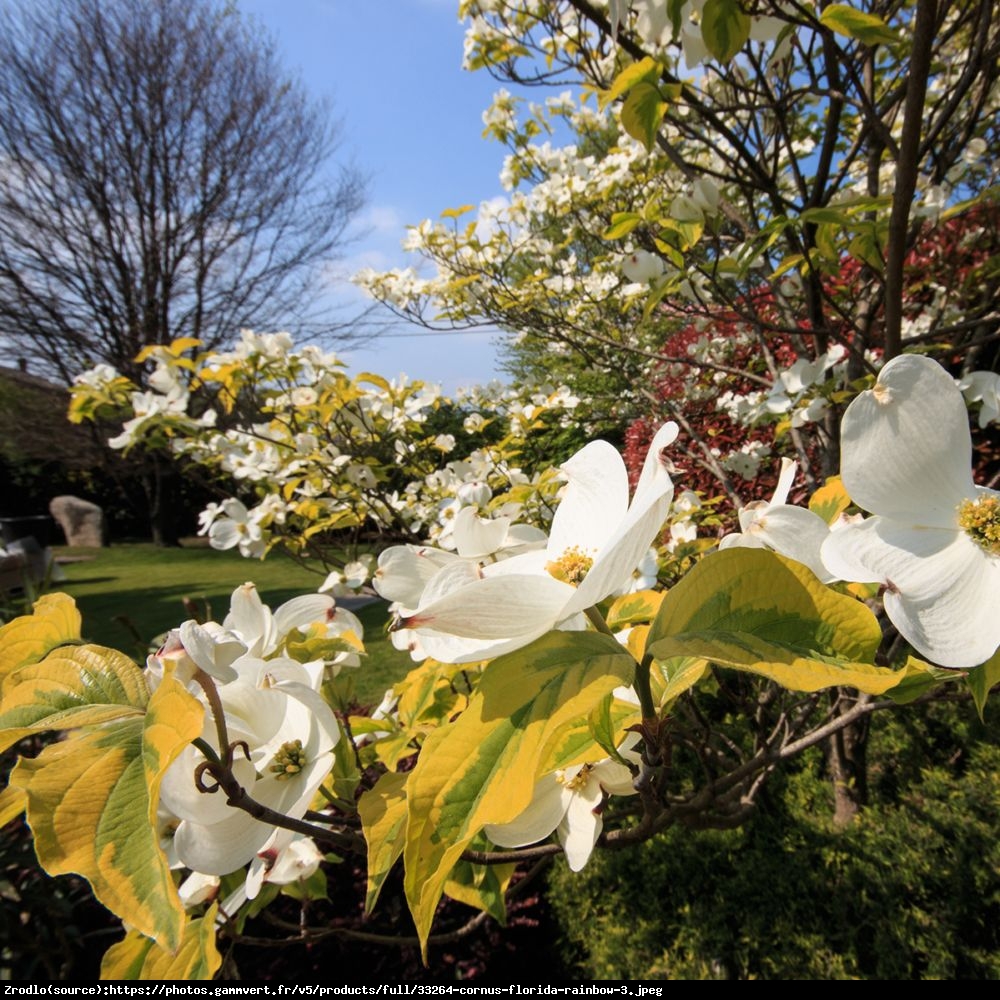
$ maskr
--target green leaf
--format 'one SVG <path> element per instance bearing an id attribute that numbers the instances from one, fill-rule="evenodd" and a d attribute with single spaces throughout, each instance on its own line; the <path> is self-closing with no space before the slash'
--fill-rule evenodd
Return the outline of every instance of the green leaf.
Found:
<path id="1" fill-rule="evenodd" d="M 981 721 L 984 716 L 984 710 L 990 690 L 1000 681 L 1000 649 L 987 662 L 968 672 L 967 681 Z"/>
<path id="2" fill-rule="evenodd" d="M 867 264 L 875 270 L 881 270 L 885 264 L 883 255 L 873 230 L 856 234 L 851 240 L 848 246 L 848 253 L 852 256 Z"/>
<path id="3" fill-rule="evenodd" d="M 841 207 L 819 206 L 804 210 L 800 216 L 802 222 L 817 224 L 830 224 L 836 226 L 845 226 L 850 224 L 850 217 Z"/>
<path id="4" fill-rule="evenodd" d="M 205 715 L 203 706 L 168 673 L 150 699 L 146 714 L 87 730 L 45 748 L 36 759 L 20 759 L 10 777 L 10 785 L 22 789 L 28 798 L 27 817 L 34 834 L 37 857 L 49 875 L 77 872 L 89 881 L 98 899 L 130 925 L 173 951 L 180 945 L 185 916 L 166 859 L 160 847 L 157 818 L 158 791 L 163 774 L 186 744 L 201 734 Z"/>
<path id="5" fill-rule="evenodd" d="M 87 645 L 59 649 L 41 662 L 21 667 L 9 676 L 0 715 L 0 749 L 5 749 L 24 737 L 36 733 L 103 724 L 144 714 L 149 692 L 142 672 L 128 657 L 118 651 Z"/>
<path id="6" fill-rule="evenodd" d="M 174 953 L 161 947 L 153 940 L 132 929 L 123 940 L 111 946 L 102 958 L 100 979 L 105 980 L 149 980 L 172 981 L 211 980 L 221 964 L 221 956 L 216 946 L 215 931 L 217 905 L 213 904 L 203 917 L 189 921 L 185 927 L 179 948 Z"/>
<path id="7" fill-rule="evenodd" d="M 814 234 L 815 246 L 822 257 L 828 262 L 839 263 L 840 257 L 837 241 L 837 237 L 839 233 L 839 227 L 825 223 L 817 226 Z"/>
<path id="8" fill-rule="evenodd" d="M 653 57 L 646 56 L 641 60 L 628 66 L 618 74 L 607 91 L 603 92 L 599 95 L 599 105 L 602 109 L 639 83 L 643 82 L 652 83 L 658 78 L 661 72 L 661 65 Z"/>
<path id="9" fill-rule="evenodd" d="M 326 872 L 319 868 L 308 876 L 280 886 L 280 895 L 300 901 L 312 901 L 324 900 L 328 898 L 328 882 Z"/>
<path id="10" fill-rule="evenodd" d="M 425 741 L 419 760 L 408 780 L 408 829 L 404 853 L 406 894 L 424 952 L 435 910 L 448 876 L 463 851 L 485 824 L 510 822 L 529 805 L 537 778 L 543 773 L 564 732 L 584 718 L 614 687 L 631 682 L 635 663 L 613 637 L 597 633 L 559 631 L 547 635 L 523 649 L 490 662 L 465 712 L 455 721 L 432 732 Z"/>
<path id="11" fill-rule="evenodd" d="M 892 29 L 877 15 L 858 10 L 846 4 L 831 4 L 821 12 L 820 23 L 836 33 L 859 41 L 866 45 L 875 45 L 881 43 L 894 44 L 900 41 L 898 33 Z"/>
<path id="12" fill-rule="evenodd" d="M 54 649 L 80 640 L 81 617 L 72 598 L 62 593 L 44 595 L 35 603 L 32 615 L 19 617 L 0 627 L 0 690 L 4 686 L 9 675 L 19 667 L 38 662 Z"/>
<path id="13" fill-rule="evenodd" d="M 456 712 L 456 703 L 463 700 L 452 683 L 452 672 L 461 669 L 450 665 L 439 664 L 432 660 L 427 660 L 419 666 L 413 669 L 401 683 L 393 686 L 399 697 L 397 707 L 398 715 L 404 728 L 411 729 L 421 724 L 442 722 Z"/>
<path id="14" fill-rule="evenodd" d="M 724 666 L 764 676 L 791 690 L 812 691 L 839 685 L 849 686 L 878 695 L 899 683 L 903 673 L 875 666 L 873 660 L 882 636 L 877 620 L 864 604 L 826 588 L 805 566 L 766 550 L 732 548 L 708 555 L 667 594 L 650 634 L 647 649 L 658 659 L 674 656 L 699 657 Z"/>
<path id="15" fill-rule="evenodd" d="M 617 212 L 612 215 L 611 224 L 607 230 L 602 234 L 602 238 L 608 240 L 617 240 L 631 232 L 642 222 L 642 216 L 635 212 Z"/>
<path id="16" fill-rule="evenodd" d="M 659 128 L 668 106 L 657 87 L 649 83 L 641 83 L 632 88 L 622 107 L 621 116 L 622 126 L 629 135 L 643 143 L 647 151 L 652 151 Z"/>
<path id="17" fill-rule="evenodd" d="M 729 62 L 741 49 L 749 37 L 751 23 L 750 19 L 744 12 L 739 0 L 705 0 L 701 17 L 701 31 L 703 40 L 711 55 L 721 62 Z"/>
<path id="18" fill-rule="evenodd" d="M 354 803 L 356 790 L 361 781 L 361 776 L 355 754 L 350 752 L 335 753 L 333 767 L 327 779 L 331 786 L 334 797 L 349 808 Z"/>
<path id="19" fill-rule="evenodd" d="M 407 773 L 387 772 L 381 776 L 371 790 L 362 796 L 358 804 L 362 827 L 368 847 L 368 873 L 365 912 L 370 914 L 376 903 L 382 886 L 392 867 L 403 851 L 407 814 L 406 789 Z"/>
<path id="20" fill-rule="evenodd" d="M 672 28 L 673 39 L 676 40 L 680 33 L 682 25 L 682 19 L 684 8 L 688 0 L 667 0 L 666 7 L 667 14 L 671 22 Z"/>

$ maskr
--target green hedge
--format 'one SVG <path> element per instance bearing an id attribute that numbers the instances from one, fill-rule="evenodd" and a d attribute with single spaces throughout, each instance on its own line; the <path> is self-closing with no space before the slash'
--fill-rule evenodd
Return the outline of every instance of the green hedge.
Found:
<path id="1" fill-rule="evenodd" d="M 997 979 L 1000 975 L 1000 759 L 996 729 L 983 731 L 969 706 L 940 706 L 899 719 L 881 719 L 872 736 L 869 771 L 873 801 L 852 826 L 839 832 L 831 825 L 832 804 L 819 755 L 773 784 L 753 820 L 739 831 L 694 832 L 678 828 L 637 848 L 616 852 L 596 852 L 586 870 L 576 877 L 561 864 L 550 878 L 549 895 L 562 930 L 564 952 L 582 975 L 597 978 L 748 979 Z"/>

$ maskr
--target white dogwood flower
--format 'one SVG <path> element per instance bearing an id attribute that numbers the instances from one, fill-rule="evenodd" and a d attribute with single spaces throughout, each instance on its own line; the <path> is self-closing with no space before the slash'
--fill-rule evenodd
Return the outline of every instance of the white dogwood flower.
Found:
<path id="1" fill-rule="evenodd" d="M 783 457 L 777 486 L 771 501 L 754 501 L 744 506 L 738 513 L 741 532 L 723 536 L 718 548 L 742 547 L 763 548 L 777 552 L 806 565 L 822 582 L 831 582 L 836 578 L 824 565 L 820 557 L 820 549 L 830 531 L 826 522 L 813 511 L 786 503 L 797 469 L 797 463 Z"/>
<path id="2" fill-rule="evenodd" d="M 580 871 L 586 864 L 603 829 L 602 811 L 605 794 L 636 795 L 632 772 L 623 764 L 609 757 L 597 762 L 577 765 L 545 775 L 536 784 L 531 803 L 521 814 L 509 823 L 485 826 L 484 832 L 493 843 L 500 847 L 515 848 L 537 843 L 555 832 L 564 849 L 571 871 Z M 639 755 L 630 748 L 639 740 L 633 733 L 627 738 L 620 751 L 623 757 L 638 763 Z"/>
<path id="3" fill-rule="evenodd" d="M 317 692 L 322 675 L 322 664 L 301 664 L 281 657 L 264 661 L 247 655 L 233 664 L 238 676 L 232 682 L 217 685 L 231 743 L 239 747 L 232 760 L 232 774 L 255 801 L 291 818 L 301 818 L 334 763 L 333 749 L 339 738 L 339 728 L 333 713 Z M 224 875 L 245 865 L 270 841 L 276 827 L 228 804 L 224 792 L 208 793 L 199 788 L 196 772 L 205 757 L 194 745 L 187 746 L 166 772 L 160 789 L 160 808 L 172 814 L 173 850 L 184 867 L 209 875 Z M 207 711 L 202 738 L 220 752 L 214 722 Z"/>
<path id="4" fill-rule="evenodd" d="M 943 367 L 922 355 L 902 355 L 885 364 L 874 387 L 854 400 L 843 417 L 842 434 L 842 481 L 853 501 L 876 516 L 830 533 L 821 551 L 824 564 L 841 579 L 884 584 L 884 609 L 902 636 L 922 655 L 945 667 L 969 668 L 986 661 L 1000 644 L 1000 492 L 976 486 L 971 477 L 971 440 L 967 411 L 959 389 Z"/>
<path id="5" fill-rule="evenodd" d="M 233 497 L 222 502 L 222 512 L 226 515 L 225 519 L 215 519 L 211 521 L 208 530 L 211 547 L 216 549 L 223 550 L 239 546 L 241 555 L 248 558 L 261 558 L 267 549 L 259 519 L 241 502 Z"/>
<path id="6" fill-rule="evenodd" d="M 423 585 L 414 613 L 400 617 L 402 626 L 415 630 L 425 653 L 443 662 L 471 662 L 518 649 L 556 627 L 583 627 L 581 613 L 627 585 L 635 569 L 658 534 L 669 509 L 673 488 L 663 451 L 677 438 L 678 426 L 671 422 L 660 428 L 650 446 L 635 493 L 630 504 L 628 474 L 621 456 L 608 442 L 592 441 L 561 467 L 569 483 L 555 515 L 546 547 L 484 565 L 463 558 L 447 562 Z M 388 595 L 395 590 L 383 580 L 379 592 Z"/>

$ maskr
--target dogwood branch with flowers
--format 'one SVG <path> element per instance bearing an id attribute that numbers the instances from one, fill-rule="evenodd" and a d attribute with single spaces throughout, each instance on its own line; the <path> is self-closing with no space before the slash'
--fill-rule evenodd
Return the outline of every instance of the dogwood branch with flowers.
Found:
<path id="1" fill-rule="evenodd" d="M 366 869 L 366 937 L 399 941 L 396 906 L 379 903 L 397 869 L 421 949 L 504 915 L 514 864 L 540 865 L 560 853 L 579 871 L 599 848 L 640 843 L 677 824 L 693 831 L 743 824 L 775 770 L 819 744 L 829 749 L 873 714 L 950 693 L 982 710 L 999 675 L 1000 493 L 973 482 L 968 402 L 981 429 L 997 416 L 993 306 L 941 283 L 934 267 L 904 309 L 901 272 L 932 219 L 985 199 L 997 168 L 985 154 L 998 103 L 992 72 L 1000 35 L 988 4 L 785 4 L 621 2 L 465 3 L 468 62 L 525 79 L 583 81 L 601 100 L 566 92 L 518 119 L 518 98 L 502 90 L 485 116 L 486 130 L 508 145 L 505 204 L 484 204 L 469 226 L 459 210 L 414 228 L 407 245 L 439 265 L 428 279 L 411 270 L 358 276 L 359 283 L 403 314 L 459 325 L 492 317 L 517 335 L 547 337 L 543 368 L 574 380 L 446 400 L 435 386 L 349 373 L 333 353 L 245 330 L 231 351 L 202 353 L 196 340 L 147 349 L 148 392 L 104 367 L 83 375 L 73 394 L 72 418 L 115 417 L 114 448 L 155 447 L 225 478 L 227 490 L 200 517 L 211 546 L 261 558 L 279 544 L 327 574 L 322 590 L 269 610 L 250 583 L 236 590 L 222 622 L 184 620 L 141 666 L 119 652 L 86 643 L 73 600 L 54 593 L 0 629 L 0 747 L 26 743 L 0 800 L 4 820 L 25 814 L 39 860 L 50 873 L 79 872 L 130 931 L 105 957 L 106 977 L 212 977 L 226 945 L 248 941 L 245 919 L 277 898 L 299 901 L 298 922 L 273 918 L 282 943 L 307 946 L 346 927 L 312 902 L 344 898 L 354 863 Z M 362 627 L 336 600 L 370 584 L 393 610 L 393 640 L 417 661 L 372 711 L 351 703 L 349 673 L 365 667 Z M 772 499 L 744 503 L 735 484 L 787 449 Z M 643 404 L 649 435 L 630 438 L 636 469 L 594 427 L 619 431 Z M 565 120 L 583 141 L 560 149 L 535 139 Z M 459 926 L 442 926 L 445 896 L 479 911 Z M 710 472 L 731 504 L 695 491 L 685 477 Z M 728 418 L 724 431 L 689 419 L 694 402 Z M 990 235 L 970 208 L 955 245 Z M 575 390 L 591 379 L 602 399 Z"/>

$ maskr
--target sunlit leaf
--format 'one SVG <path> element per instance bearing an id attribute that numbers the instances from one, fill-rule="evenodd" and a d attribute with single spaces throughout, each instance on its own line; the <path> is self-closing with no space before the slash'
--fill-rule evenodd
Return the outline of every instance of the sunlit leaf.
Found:
<path id="1" fill-rule="evenodd" d="M 466 711 L 454 722 L 439 728 L 426 738 L 419 762 L 408 778 L 409 817 L 405 852 L 405 888 L 419 936 L 425 943 L 444 884 L 463 850 L 486 823 L 508 823 L 529 805 L 535 783 L 565 729 L 583 719 L 616 686 L 631 682 L 634 662 L 612 637 L 590 632 L 553 632 L 519 651 L 494 660 L 486 669 Z"/>
<path id="2" fill-rule="evenodd" d="M 624 94 L 638 83 L 643 82 L 653 83 L 662 71 L 658 62 L 651 57 L 647 56 L 642 59 L 628 66 L 618 74 L 608 90 L 599 94 L 599 104 L 602 108 Z"/>
<path id="3" fill-rule="evenodd" d="M 96 646 L 87 645 L 59 648 L 42 661 L 22 667 L 10 675 L 4 692 L 3 709 L 0 713 L 0 750 L 29 735 L 52 730 L 66 730 L 144 715 L 148 690 L 141 670 L 125 655 L 117 651 Z"/>
<path id="4" fill-rule="evenodd" d="M 659 708 L 668 708 L 683 693 L 696 685 L 708 670 L 708 661 L 697 657 L 671 657 L 660 660 L 656 660 L 651 675 L 651 686 L 653 697 Z"/>
<path id="5" fill-rule="evenodd" d="M 470 204 L 466 204 L 455 208 L 444 209 L 441 213 L 441 217 L 457 219 L 468 212 L 473 210 L 475 206 Z"/>
<path id="6" fill-rule="evenodd" d="M 668 592 L 648 640 L 648 651 L 658 659 L 676 656 L 702 658 L 718 664 L 764 676 L 792 690 L 813 691 L 837 685 L 851 686 L 878 695 L 900 683 L 902 673 L 873 665 L 882 635 L 877 621 L 866 605 L 822 585 L 806 567 L 768 551 L 735 547 L 709 555 Z"/>
<path id="7" fill-rule="evenodd" d="M 127 923 L 173 950 L 179 945 L 185 916 L 158 837 L 156 807 L 161 776 L 183 748 L 203 730 L 204 710 L 200 703 L 168 674 L 150 698 L 146 714 L 82 732 L 45 748 L 37 758 L 18 761 L 9 782 L 27 793 L 27 814 L 40 864 L 52 875 L 78 872 L 89 881 L 98 899 Z"/>
<path id="8" fill-rule="evenodd" d="M 881 43 L 894 44 L 900 41 L 898 33 L 889 27 L 878 15 L 859 10 L 847 4 L 832 4 L 824 8 L 820 16 L 820 23 L 840 35 L 860 41 L 866 45 L 875 45 Z"/>
<path id="9" fill-rule="evenodd" d="M 604 240 L 617 240 L 632 232 L 642 221 L 642 216 L 634 212 L 619 212 L 612 215 L 611 226 L 601 235 Z"/>
<path id="10" fill-rule="evenodd" d="M 840 476 L 830 476 L 825 483 L 810 496 L 808 503 L 808 508 L 819 516 L 828 524 L 832 524 L 850 505 L 851 501 L 844 487 Z"/>
<path id="11" fill-rule="evenodd" d="M 220 967 L 222 959 L 216 946 L 215 923 L 218 906 L 213 904 L 203 917 L 191 920 L 185 925 L 179 948 L 174 952 L 167 950 L 148 937 L 131 929 L 124 939 L 110 947 L 101 961 L 101 980 L 158 980 L 162 981 L 211 980 Z"/>
<path id="12" fill-rule="evenodd" d="M 7 825 L 23 813 L 27 804 L 27 797 L 21 789 L 9 786 L 0 791 L 0 827 Z"/>
<path id="13" fill-rule="evenodd" d="M 651 590 L 644 590 L 618 597 L 613 602 L 606 616 L 607 624 L 613 629 L 618 629 L 641 622 L 650 622 L 655 618 L 664 597 L 662 592 Z"/>
<path id="14" fill-rule="evenodd" d="M 651 151 L 655 144 L 656 136 L 668 105 L 657 88 L 652 84 L 643 82 L 632 88 L 622 107 L 621 116 L 622 126 L 629 135 L 643 143 L 647 151 Z"/>
<path id="15" fill-rule="evenodd" d="M 35 604 L 32 615 L 19 617 L 0 627 L 0 688 L 4 685 L 9 674 L 20 666 L 37 662 L 54 649 L 80 640 L 81 617 L 72 598 L 62 592 L 42 596 Z"/>
<path id="16" fill-rule="evenodd" d="M 407 774 L 388 772 L 381 776 L 372 789 L 362 796 L 358 804 L 362 827 L 368 847 L 368 875 L 365 908 L 366 913 L 370 913 L 375 905 L 384 882 L 392 867 L 403 852 L 407 815 L 406 790 Z"/>

